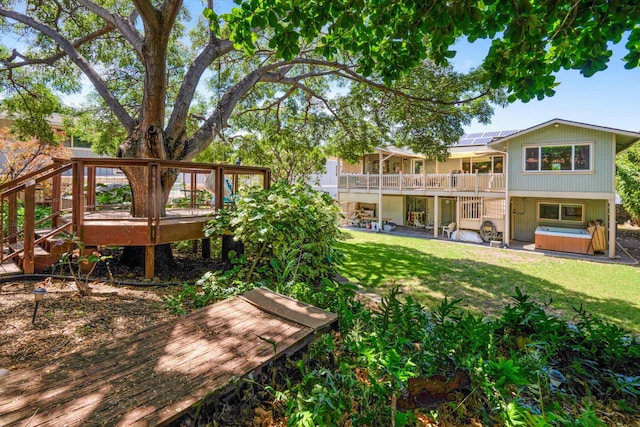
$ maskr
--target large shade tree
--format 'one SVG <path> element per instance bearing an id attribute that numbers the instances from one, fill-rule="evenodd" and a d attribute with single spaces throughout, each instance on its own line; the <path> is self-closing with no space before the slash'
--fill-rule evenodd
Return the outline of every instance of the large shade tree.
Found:
<path id="1" fill-rule="evenodd" d="M 372 125 L 386 118 L 390 131 L 417 126 L 417 130 L 400 132 L 400 137 L 423 152 L 453 140 L 462 133 L 462 126 L 475 117 L 487 122 L 489 113 L 479 96 L 506 85 L 514 100 L 552 95 L 555 84 L 553 73 L 561 68 L 578 68 L 587 76 L 605 68 L 610 55 L 609 41 L 618 42 L 629 32 L 627 67 L 637 66 L 640 56 L 639 8 L 636 1 L 469 0 L 438 1 L 406 0 L 381 3 L 367 0 L 352 1 L 264 0 L 241 1 L 232 13 L 218 17 L 211 9 L 206 13 L 211 25 L 186 26 L 191 14 L 199 15 L 203 10 L 188 10 L 181 0 L 48 0 L 0 0 L 0 30 L 13 45 L 0 47 L 0 96 L 37 113 L 30 99 L 49 97 L 51 90 L 68 93 L 80 91 L 83 79 L 89 82 L 108 114 L 104 119 L 119 123 L 112 133 L 119 139 L 118 156 L 126 158 L 150 158 L 190 161 L 214 141 L 225 141 L 224 134 L 235 111 L 267 105 L 275 112 L 291 95 L 302 93 L 308 99 L 321 103 L 341 129 L 335 133 L 354 145 L 350 153 L 360 152 L 372 143 L 379 132 Z M 421 65 L 423 73 L 447 64 L 454 53 L 450 48 L 461 35 L 473 40 L 485 37 L 495 38 L 489 54 L 471 84 L 464 83 L 456 89 L 412 94 L 411 87 L 391 84 L 412 75 L 408 70 Z M 347 80 L 357 83 L 361 101 L 366 99 L 366 90 L 375 90 L 378 104 L 331 101 L 326 94 L 332 88 L 327 79 Z M 137 169 L 125 170 L 133 192 L 132 213 L 137 216 L 147 215 L 147 180 Z M 393 104 L 405 100 L 405 112 L 417 104 L 428 119 L 412 122 L 393 114 Z M 208 72 L 213 76 L 215 96 L 198 100 L 197 92 Z M 165 201 L 176 176 L 169 169 L 161 177 Z M 440 88 L 454 87 L 446 81 Z"/>
<path id="2" fill-rule="evenodd" d="M 291 36 L 271 15 L 268 21 L 273 26 L 250 33 L 251 47 L 233 41 L 242 30 L 237 26 L 231 28 L 232 32 L 210 11 L 211 27 L 195 26 L 189 31 L 186 25 L 191 13 L 200 15 L 205 8 L 189 11 L 180 0 L 91 1 L 77 0 L 31 2 L 0 0 L 0 29 L 21 42 L 15 46 L 4 46 L 0 52 L 3 97 L 24 99 L 30 96 L 37 98 L 50 89 L 68 93 L 80 90 L 83 77 L 92 85 L 99 100 L 124 131 L 110 127 L 120 139 L 117 155 L 124 158 L 151 158 L 190 161 L 214 141 L 221 141 L 234 111 L 266 104 L 275 112 L 288 97 L 302 93 L 307 100 L 314 99 L 332 114 L 354 141 L 360 137 L 352 120 L 340 120 L 338 108 L 333 106 L 326 94 L 331 88 L 328 79 L 345 79 L 370 86 L 382 92 L 387 90 L 380 76 L 369 73 L 368 78 L 355 71 L 361 54 L 352 56 L 347 48 L 328 59 L 322 55 L 322 35 L 318 34 L 296 41 L 295 55 L 285 46 L 286 59 L 279 50 L 282 40 Z M 432 98 L 412 96 L 411 102 L 429 104 L 433 110 L 456 118 L 439 121 L 439 134 L 444 139 L 454 138 L 461 133 L 463 125 L 477 115 L 483 121 L 488 120 L 487 108 L 478 101 L 478 96 L 490 92 L 475 80 L 473 88 L 468 86 Z M 130 181 L 133 194 L 132 213 L 137 216 L 145 215 L 147 210 L 147 179 L 136 169 L 124 170 Z M 215 87 L 210 99 L 198 100 L 197 93 L 206 72 L 214 74 Z M 168 169 L 161 178 L 166 198 L 176 175 Z M 455 116 L 456 109 L 467 102 L 478 108 Z M 247 10 L 260 2 L 242 3 L 242 10 Z M 236 9 L 226 20 L 236 20 L 241 9 Z M 394 89 L 394 96 L 406 96 L 401 89 Z M 193 107 L 201 107 L 196 116 L 192 116 Z M 297 10 L 297 5 L 292 3 L 290 12 Z M 192 121 L 192 117 L 201 117 L 199 122 Z"/>

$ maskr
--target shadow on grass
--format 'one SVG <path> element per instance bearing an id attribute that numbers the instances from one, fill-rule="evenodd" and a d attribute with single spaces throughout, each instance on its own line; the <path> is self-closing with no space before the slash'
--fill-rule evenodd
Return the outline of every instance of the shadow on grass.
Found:
<path id="1" fill-rule="evenodd" d="M 339 244 L 339 249 L 345 253 L 349 260 L 342 269 L 342 274 L 366 289 L 382 294 L 386 293 L 394 286 L 399 286 L 404 293 L 411 295 L 431 310 L 435 309 L 446 295 L 450 299 L 462 299 L 461 306 L 474 314 L 492 317 L 498 316 L 505 306 L 515 301 L 511 298 L 517 286 L 533 300 L 541 304 L 549 304 L 547 311 L 571 320 L 576 313 L 573 309 L 583 304 L 588 313 L 636 333 L 640 333 L 640 311 L 633 303 L 619 298 L 597 297 L 578 291 L 570 291 L 555 283 L 524 273 L 506 265 L 498 265 L 464 257 L 465 253 L 473 249 L 473 245 L 463 245 L 469 248 L 450 250 L 442 246 L 442 257 L 438 253 L 440 246 L 431 247 L 432 254 L 416 249 L 417 245 L 429 244 L 415 240 L 415 246 L 409 238 L 407 246 L 381 242 L 369 243 L 345 241 Z M 487 248 L 484 257 L 498 256 Z M 537 262 L 534 257 L 529 262 Z M 523 257 L 523 262 L 527 262 L 527 258 Z"/>

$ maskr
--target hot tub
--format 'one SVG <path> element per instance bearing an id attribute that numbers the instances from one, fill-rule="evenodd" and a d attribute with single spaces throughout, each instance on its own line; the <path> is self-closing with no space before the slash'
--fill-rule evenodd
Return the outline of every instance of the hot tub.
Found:
<path id="1" fill-rule="evenodd" d="M 584 229 L 565 228 L 559 227 L 538 226 L 535 231 L 535 245 L 536 249 L 550 250 L 584 254 L 594 254 L 591 242 L 592 237 L 588 230 Z"/>

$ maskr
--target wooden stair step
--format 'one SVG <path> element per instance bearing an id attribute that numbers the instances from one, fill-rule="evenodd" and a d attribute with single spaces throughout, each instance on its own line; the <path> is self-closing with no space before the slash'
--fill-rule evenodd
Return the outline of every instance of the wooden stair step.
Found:
<path id="1" fill-rule="evenodd" d="M 50 254 L 47 250 L 37 245 L 34 249 L 34 254 L 36 257 L 43 256 L 49 256 Z M 9 246 L 10 247 L 12 251 L 21 250 L 25 247 L 24 246 L 23 242 L 16 242 L 14 243 L 10 243 Z"/>
<path id="2" fill-rule="evenodd" d="M 7 275 L 19 274 L 23 273 L 22 269 L 14 262 L 11 259 L 0 264 L 0 276 Z"/>

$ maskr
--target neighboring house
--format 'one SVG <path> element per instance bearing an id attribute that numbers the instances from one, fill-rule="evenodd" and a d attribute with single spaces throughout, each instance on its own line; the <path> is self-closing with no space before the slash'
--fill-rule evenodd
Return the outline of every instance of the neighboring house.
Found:
<path id="1" fill-rule="evenodd" d="M 412 152 L 392 147 L 378 148 L 375 154 L 364 155 L 358 165 L 339 164 L 338 199 L 347 217 L 353 217 L 355 212 L 366 212 L 366 217 L 382 226 L 385 221 L 403 225 L 433 228 L 435 237 L 444 232 L 443 226 L 456 223 L 445 231 L 473 230 L 509 245 L 512 240 L 531 242 L 535 240 L 537 247 L 581 253 L 572 243 L 589 223 L 598 222 L 604 227 L 609 257 L 615 257 L 615 155 L 640 139 L 639 133 L 556 119 L 520 131 L 490 132 L 466 135 L 456 144 L 450 147 L 450 158 L 444 162 L 438 162 Z"/>
<path id="2" fill-rule="evenodd" d="M 328 158 L 326 162 L 325 172 L 321 174 L 312 174 L 310 178 L 306 181 L 311 185 L 313 189 L 327 193 L 334 199 L 338 199 L 338 159 L 334 158 Z"/>

